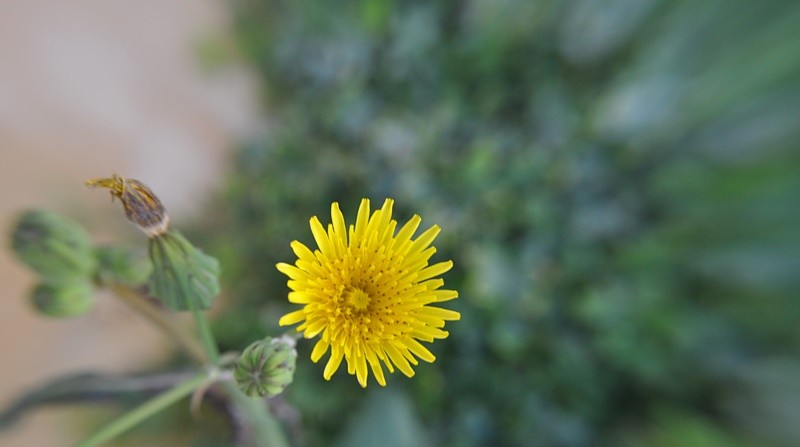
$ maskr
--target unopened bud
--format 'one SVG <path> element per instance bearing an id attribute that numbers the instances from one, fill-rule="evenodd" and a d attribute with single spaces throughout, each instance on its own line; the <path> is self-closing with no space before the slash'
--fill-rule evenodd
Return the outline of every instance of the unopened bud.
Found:
<path id="1" fill-rule="evenodd" d="M 152 270 L 152 265 L 144 254 L 139 254 L 123 247 L 113 246 L 106 246 L 104 247 L 98 247 L 95 251 L 98 262 L 97 277 L 100 283 L 105 284 L 120 283 L 131 286 L 136 286 L 146 283 Z"/>
<path id="2" fill-rule="evenodd" d="M 247 347 L 240 356 L 234 370 L 234 377 L 240 389 L 247 395 L 251 397 L 270 397 L 280 394 L 292 382 L 295 368 L 297 354 L 294 339 L 285 336 L 278 338 L 267 337 L 263 340 L 254 343 Z"/>
<path id="3" fill-rule="evenodd" d="M 204 253 L 189 242 L 179 231 L 172 229 L 163 234 L 151 237 L 148 242 L 148 253 L 153 266 L 153 270 L 149 282 L 151 295 L 160 298 L 165 306 L 175 311 L 202 310 L 210 308 L 220 289 L 219 280 L 219 263 L 217 259 Z"/>
<path id="4" fill-rule="evenodd" d="M 44 279 L 51 282 L 72 281 L 91 276 L 96 266 L 93 248 L 88 236 L 81 226 L 73 221 L 50 212 L 39 210 L 32 210 L 25 213 L 20 219 L 12 235 L 12 246 L 18 257 Z"/>
<path id="5" fill-rule="evenodd" d="M 34 307 L 42 313 L 49 316 L 56 317 L 71 317 L 84 314 L 90 310 L 93 306 L 95 301 L 93 288 L 90 282 L 86 281 L 74 281 L 76 282 L 58 283 L 41 283 L 34 288 L 31 294 L 31 301 Z"/>
<path id="6" fill-rule="evenodd" d="M 164 305 L 174 311 L 204 310 L 210 308 L 214 299 L 219 292 L 219 263 L 215 258 L 204 253 L 195 247 L 176 230 L 170 228 L 170 220 L 164 207 L 153 191 L 140 181 L 114 174 L 109 178 L 100 178 L 87 181 L 87 186 L 109 188 L 113 200 L 118 199 L 122 202 L 126 216 L 149 236 L 148 247 L 148 254 L 152 264 L 152 273 L 149 280 L 150 293 L 161 300 Z"/>

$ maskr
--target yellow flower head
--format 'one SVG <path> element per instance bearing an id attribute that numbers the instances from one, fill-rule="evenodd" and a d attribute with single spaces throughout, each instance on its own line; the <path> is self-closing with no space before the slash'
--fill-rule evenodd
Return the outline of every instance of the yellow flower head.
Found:
<path id="1" fill-rule="evenodd" d="M 417 340 L 428 342 L 448 337 L 448 333 L 442 329 L 446 320 L 460 320 L 460 313 L 431 305 L 457 298 L 457 291 L 440 289 L 445 283 L 439 276 L 452 268 L 452 260 L 428 266 L 428 261 L 437 249 L 430 245 L 440 230 L 436 225 L 411 240 L 422 219 L 416 215 L 395 234 L 397 222 L 391 218 L 393 202 L 390 198 L 370 216 L 369 200 L 362 199 L 355 225 L 347 226 L 337 203 L 331 205 L 332 223 L 325 229 L 316 216 L 311 219 L 310 226 L 319 250 L 312 251 L 300 242 L 294 241 L 291 246 L 298 259 L 295 265 L 279 263 L 276 268 L 289 277 L 289 301 L 304 307 L 281 317 L 279 324 L 283 326 L 303 322 L 297 328 L 307 339 L 322 334 L 310 357 L 316 363 L 330 348 L 331 354 L 323 373 L 325 380 L 330 379 L 345 358 L 349 374 L 355 374 L 362 387 L 367 385 L 368 364 L 380 386 L 386 385 L 382 364 L 393 374 L 395 366 L 408 377 L 415 375 L 411 365 L 418 365 L 417 357 L 431 363 L 436 357 Z"/>

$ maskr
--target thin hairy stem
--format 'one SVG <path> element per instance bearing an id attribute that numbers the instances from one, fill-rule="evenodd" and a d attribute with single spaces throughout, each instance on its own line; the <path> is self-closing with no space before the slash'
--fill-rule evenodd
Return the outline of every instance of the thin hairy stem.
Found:
<path id="1" fill-rule="evenodd" d="M 207 364 L 212 357 L 207 353 L 207 347 L 199 343 L 192 335 L 187 332 L 173 319 L 167 314 L 152 304 L 141 294 L 137 291 L 127 286 L 118 284 L 115 284 L 110 287 L 112 291 L 130 307 L 150 321 L 172 338 L 195 362 L 201 365 Z"/>
<path id="2" fill-rule="evenodd" d="M 92 447 L 101 445 L 117 437 L 152 416 L 189 395 L 210 380 L 208 374 L 202 373 L 165 392 L 158 395 L 126 413 L 98 430 L 87 438 L 75 445 L 75 447 Z"/>

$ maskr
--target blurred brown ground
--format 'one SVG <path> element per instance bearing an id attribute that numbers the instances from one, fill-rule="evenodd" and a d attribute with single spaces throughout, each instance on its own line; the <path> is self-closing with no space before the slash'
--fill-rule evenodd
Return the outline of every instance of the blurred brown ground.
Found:
<path id="1" fill-rule="evenodd" d="M 207 0 L 142 1 L 92 0 L 5 0 L 0 3 L 0 232 L 4 241 L 0 248 L 0 406 L 6 406 L 20 393 L 62 373 L 90 371 L 138 371 L 170 352 L 170 342 L 123 306 L 104 296 L 95 312 L 70 320 L 52 320 L 36 315 L 25 297 L 35 278 L 15 261 L 8 247 L 8 231 L 20 210 L 39 206 L 65 214 L 88 226 L 97 241 L 123 240 L 142 243 L 144 238 L 125 222 L 119 207 L 110 203 L 106 192 L 86 190 L 83 180 L 116 172 L 143 180 L 158 192 L 175 220 L 196 218 L 209 191 L 218 184 L 226 166 L 226 154 L 237 139 L 255 130 L 257 111 L 254 85 L 246 70 L 235 65 L 211 71 L 199 69 L 196 52 L 199 43 L 225 34 L 229 26 L 224 3 Z M 56 407 L 32 413 L 0 435 L 0 446 L 65 446 L 80 438 L 82 429 L 71 429 L 70 410 Z"/>

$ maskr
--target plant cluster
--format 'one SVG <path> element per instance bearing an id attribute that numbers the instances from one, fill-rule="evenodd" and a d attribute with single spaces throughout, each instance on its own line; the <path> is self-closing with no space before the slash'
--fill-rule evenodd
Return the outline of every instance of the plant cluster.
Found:
<path id="1" fill-rule="evenodd" d="M 528 446 L 651 445 L 796 445 L 795 406 L 800 304 L 797 300 L 800 209 L 797 205 L 800 69 L 800 12 L 793 2 L 578 1 L 357 1 L 343 2 L 244 0 L 234 3 L 239 45 L 263 82 L 267 132 L 240 148 L 214 231 L 234 229 L 218 238 L 236 310 L 216 323 L 232 347 L 274 323 L 267 317 L 287 310 L 272 265 L 292 255 L 283 241 L 295 236 L 296 217 L 323 213 L 332 200 L 353 204 L 361 197 L 395 197 L 399 214 L 409 216 L 408 203 L 420 204 L 419 213 L 446 227 L 437 248 L 455 264 L 447 279 L 462 296 L 452 307 L 462 314 L 447 343 L 432 347 L 438 362 L 418 368 L 416 377 L 386 393 L 356 394 L 349 378 L 322 384 L 318 368 L 300 367 L 287 399 L 299 412 L 307 445 L 368 445 L 377 438 L 394 445 L 524 445 Z M 795 391 L 777 392 L 775 378 Z"/>

